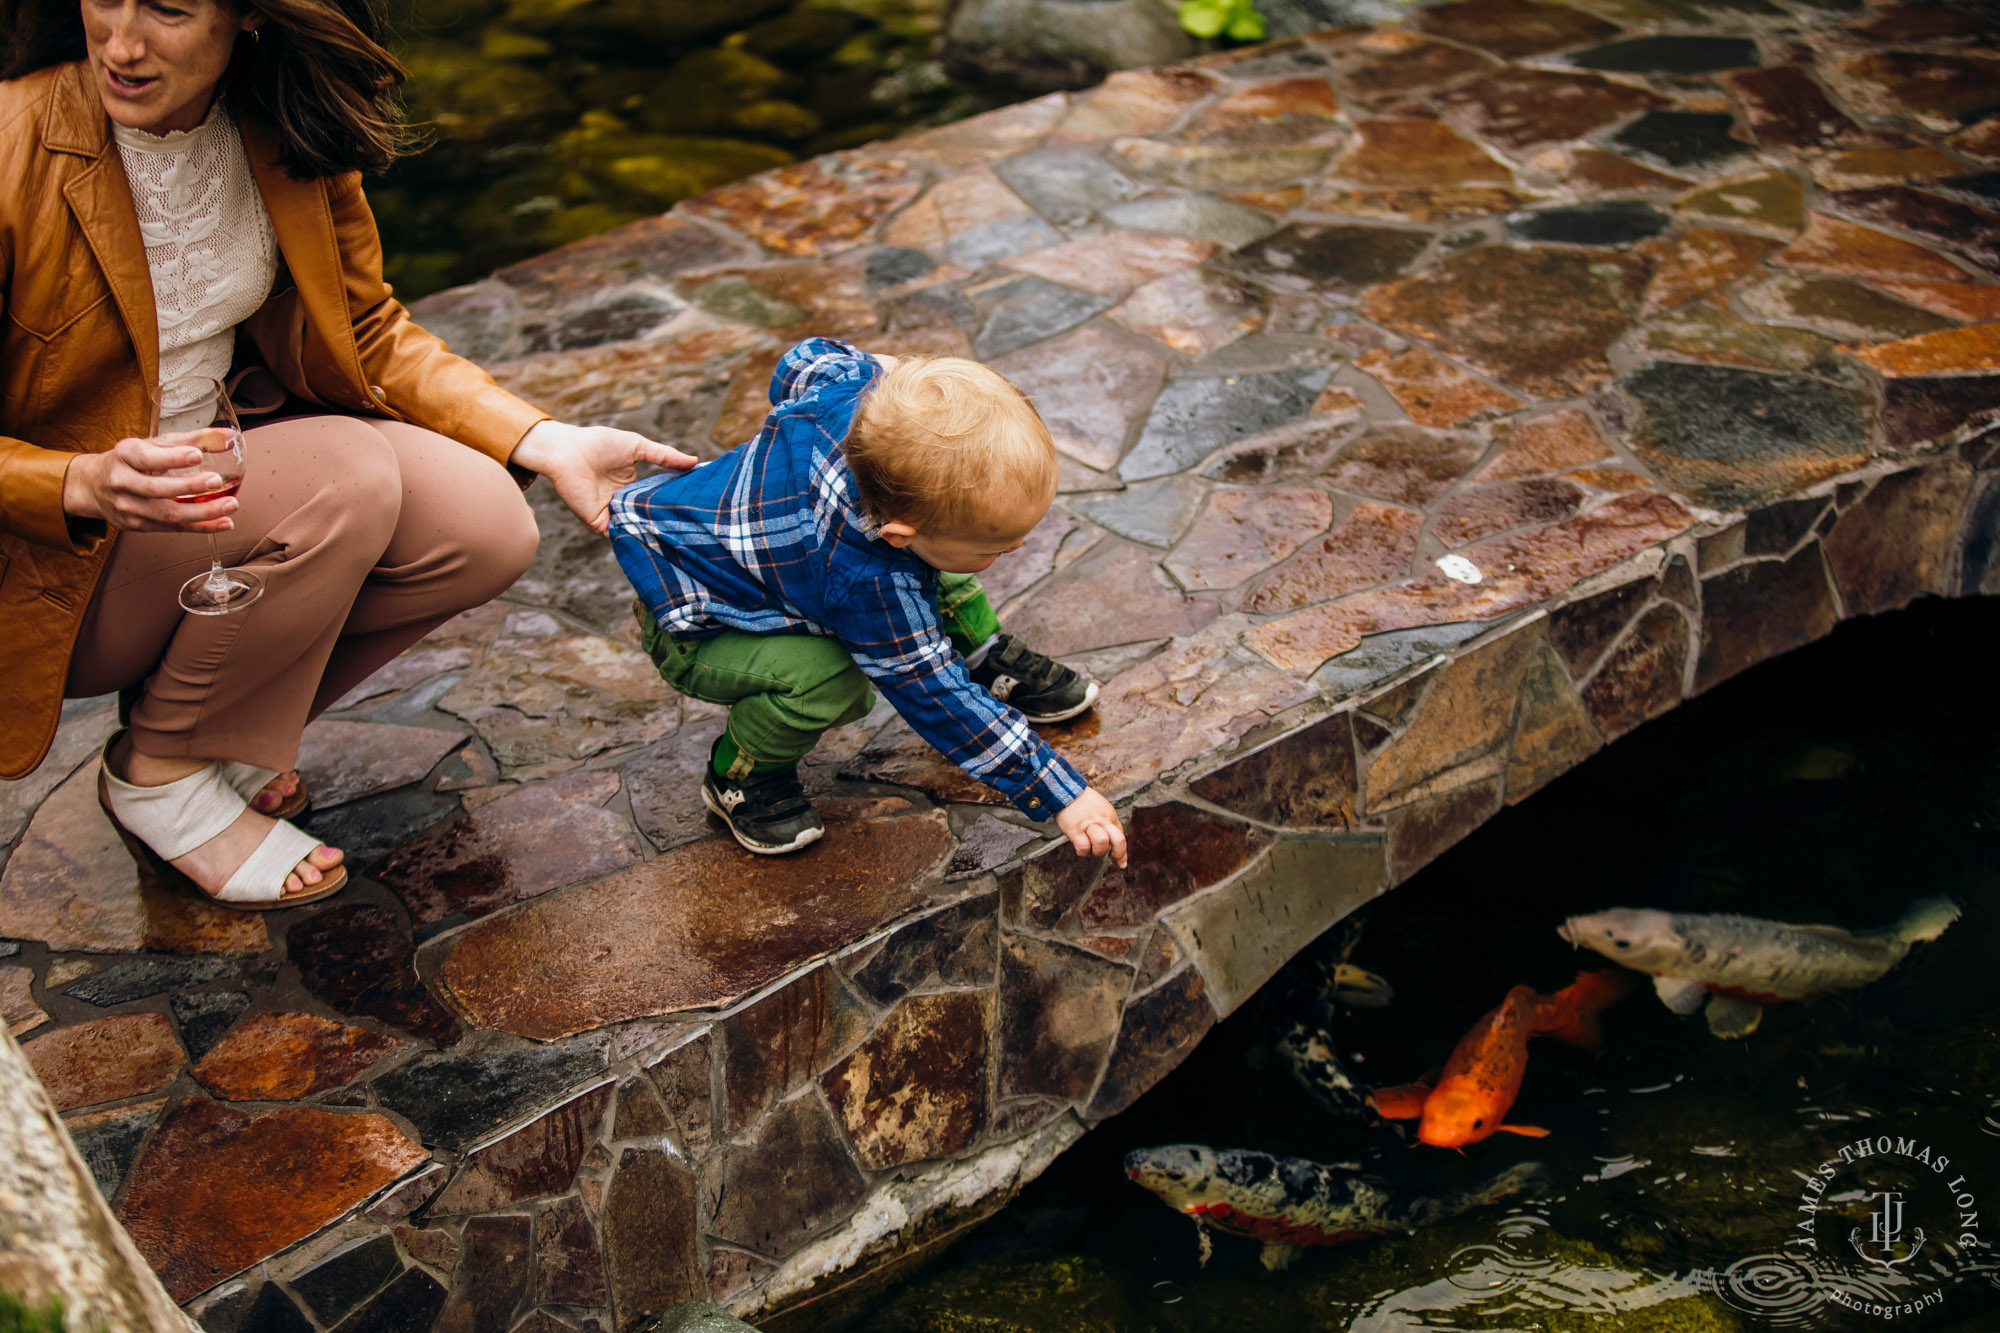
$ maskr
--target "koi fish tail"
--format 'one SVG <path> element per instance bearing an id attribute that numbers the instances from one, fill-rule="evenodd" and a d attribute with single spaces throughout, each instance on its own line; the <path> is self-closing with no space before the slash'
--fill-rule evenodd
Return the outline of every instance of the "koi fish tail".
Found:
<path id="1" fill-rule="evenodd" d="M 1884 933 L 1907 943 L 1934 941 L 1962 914 L 1957 902 L 1945 897 L 1931 897 L 1914 902 Z"/>
<path id="2" fill-rule="evenodd" d="M 1373 1089 L 1368 1095 L 1378 1115 L 1385 1119 L 1413 1119 L 1421 1117 L 1425 1102 L 1432 1090 L 1434 1079 L 1402 1085 Z"/>
<path id="3" fill-rule="evenodd" d="M 1630 993 L 1634 986 L 1634 975 L 1624 971 L 1605 969 L 1580 974 L 1573 983 L 1552 995 L 1538 997 L 1533 1028 L 1534 1035 L 1545 1035 L 1592 1053 L 1602 1048 L 1603 1040 L 1598 1014 Z"/>

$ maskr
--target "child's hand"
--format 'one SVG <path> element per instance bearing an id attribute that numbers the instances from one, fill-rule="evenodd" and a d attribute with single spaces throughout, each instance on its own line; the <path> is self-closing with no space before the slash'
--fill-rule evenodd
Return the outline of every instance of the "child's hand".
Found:
<path id="1" fill-rule="evenodd" d="M 1080 856 L 1102 856 L 1108 852 L 1116 865 L 1123 869 L 1127 864 L 1127 847 L 1125 834 L 1115 809 L 1108 800 L 1092 787 L 1055 817 L 1057 825 Z"/>

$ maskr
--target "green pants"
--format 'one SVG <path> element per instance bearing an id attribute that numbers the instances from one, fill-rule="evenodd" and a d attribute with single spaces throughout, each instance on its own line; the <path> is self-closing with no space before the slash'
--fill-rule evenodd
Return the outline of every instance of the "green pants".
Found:
<path id="1" fill-rule="evenodd" d="M 825 730 L 862 719 L 873 707 L 873 693 L 866 678 L 840 642 L 829 637 L 799 634 L 754 634 L 728 629 L 709 638 L 678 640 L 661 631 L 641 606 L 638 613 L 642 645 L 668 684 L 686 696 L 731 706 L 727 724 L 730 736 L 746 762 L 794 763 L 812 750 Z M 976 577 L 942 572 L 939 576 L 939 616 L 948 638 L 962 654 L 969 654 L 999 632 L 999 621 Z"/>

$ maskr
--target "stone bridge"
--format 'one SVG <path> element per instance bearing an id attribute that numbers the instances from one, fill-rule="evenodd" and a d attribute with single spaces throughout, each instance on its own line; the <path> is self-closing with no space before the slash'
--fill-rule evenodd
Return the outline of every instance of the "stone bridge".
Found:
<path id="1" fill-rule="evenodd" d="M 705 821 L 694 791 L 718 710 L 669 695 L 636 649 L 616 567 L 546 496 L 544 555 L 508 599 L 454 621 L 352 694 L 306 737 L 316 831 L 347 848 L 360 882 L 332 903 L 264 917 L 211 909 L 133 863 L 93 802 L 94 753 L 113 722 L 102 703 L 77 705 L 41 772 L 0 792 L 0 1003 L 120 1216 L 171 1292 L 217 1333 L 256 1329 L 628 1330 L 668 1303 L 706 1292 L 757 1318 L 882 1277 L 994 1209 L 1088 1127 L 1128 1106 L 1322 929 L 1631 729 L 1760 661 L 1919 596 L 1994 592 L 2000 345 L 2000 41 L 1969 10 L 1770 0 L 1469 0 L 1416 12 L 1406 27 L 1336 31 L 1153 71 L 755 177 L 421 304 L 419 317 L 551 411 L 720 449 L 753 431 L 774 357 L 801 334 L 988 359 L 1036 397 L 1064 452 L 1063 495 L 1045 525 L 990 578 L 1011 627 L 1106 681 L 1096 714 L 1048 736 L 1130 813 L 1134 860 L 1122 873 L 1056 850 L 883 713 L 831 735 L 809 770 L 831 818 L 826 841 L 794 859 L 756 861 Z"/>

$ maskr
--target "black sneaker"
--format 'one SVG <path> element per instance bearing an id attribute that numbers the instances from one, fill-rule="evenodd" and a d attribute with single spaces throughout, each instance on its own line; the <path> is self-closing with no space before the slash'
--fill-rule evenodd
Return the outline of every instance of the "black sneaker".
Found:
<path id="1" fill-rule="evenodd" d="M 804 792 L 795 767 L 732 780 L 715 776 L 712 759 L 703 779 L 702 796 L 707 808 L 722 819 L 741 846 L 757 854 L 772 855 L 795 851 L 823 837 L 824 823 Z"/>
<path id="2" fill-rule="evenodd" d="M 1070 719 L 1087 710 L 1098 696 L 1099 687 L 1096 681 L 1026 647 L 1010 635 L 999 635 L 983 660 L 970 673 L 972 680 L 1002 701 L 1013 705 L 1032 723 L 1051 723 Z"/>

